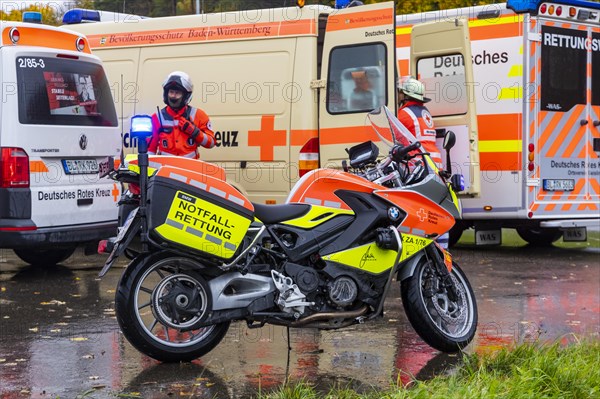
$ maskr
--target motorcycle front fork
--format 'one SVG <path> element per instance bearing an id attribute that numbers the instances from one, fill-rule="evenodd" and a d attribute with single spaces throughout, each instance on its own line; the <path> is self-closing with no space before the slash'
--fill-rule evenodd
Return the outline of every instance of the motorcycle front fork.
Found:
<path id="1" fill-rule="evenodd" d="M 434 265 L 434 271 L 438 276 L 441 282 L 442 287 L 444 287 L 448 294 L 448 298 L 452 301 L 458 300 L 458 293 L 455 285 L 452 279 L 449 271 L 445 264 L 444 260 L 435 245 L 430 245 L 427 252 L 428 256 Z"/>

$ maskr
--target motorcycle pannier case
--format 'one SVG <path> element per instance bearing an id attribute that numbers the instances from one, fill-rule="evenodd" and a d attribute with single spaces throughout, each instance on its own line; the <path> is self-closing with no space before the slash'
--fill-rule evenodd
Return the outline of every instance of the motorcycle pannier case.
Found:
<path id="1" fill-rule="evenodd" d="M 202 252 L 208 256 L 227 260 L 233 257 L 242 241 L 254 217 L 254 206 L 236 189 L 222 180 L 203 174 L 184 169 L 164 165 L 149 182 L 148 198 L 150 202 L 149 225 L 151 238 L 162 245 L 166 245 L 189 251 Z"/>

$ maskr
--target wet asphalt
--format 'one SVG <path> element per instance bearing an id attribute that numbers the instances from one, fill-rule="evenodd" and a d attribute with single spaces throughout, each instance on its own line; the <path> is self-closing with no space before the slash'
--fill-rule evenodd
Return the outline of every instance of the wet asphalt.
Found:
<path id="1" fill-rule="evenodd" d="M 99 255 L 84 256 L 82 249 L 58 267 L 30 267 L 21 261 L 9 250 L 0 250 L 0 398 L 113 398 L 122 397 L 159 398 L 248 398 L 276 389 L 287 381 L 309 381 L 325 392 L 332 386 L 350 387 L 362 392 L 408 382 L 413 378 L 424 380 L 451 369 L 460 363 L 460 356 L 443 354 L 431 348 L 416 335 L 404 314 L 397 282 L 386 301 L 384 317 L 373 322 L 335 331 L 320 331 L 313 329 L 290 329 L 275 326 L 266 326 L 261 329 L 248 329 L 244 323 L 234 323 L 223 341 L 211 353 L 191 363 L 162 364 L 141 354 L 130 345 L 119 331 L 114 310 L 115 287 L 126 263 L 124 259 L 101 280 L 96 276 L 105 258 Z M 477 336 L 466 352 L 485 353 L 522 342 L 569 342 L 585 337 L 600 338 L 600 243 L 596 235 L 585 245 L 570 247 L 533 248 L 523 244 L 488 248 L 477 248 L 467 242 L 459 244 L 452 252 L 470 280 L 476 295 L 479 309 L 479 322 Z"/>

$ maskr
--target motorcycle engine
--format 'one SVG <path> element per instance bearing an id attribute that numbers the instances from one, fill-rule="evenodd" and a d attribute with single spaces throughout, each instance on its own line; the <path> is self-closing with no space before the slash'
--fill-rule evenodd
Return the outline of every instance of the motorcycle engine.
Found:
<path id="1" fill-rule="evenodd" d="M 328 284 L 329 297 L 332 302 L 341 307 L 346 307 L 352 304 L 356 298 L 358 294 L 358 289 L 357 285 L 353 279 L 347 276 L 340 276 Z"/>

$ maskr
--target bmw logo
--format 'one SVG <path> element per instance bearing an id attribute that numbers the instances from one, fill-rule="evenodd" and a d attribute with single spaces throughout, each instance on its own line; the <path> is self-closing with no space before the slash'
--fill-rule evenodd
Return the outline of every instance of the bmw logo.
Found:
<path id="1" fill-rule="evenodd" d="M 79 145 L 82 150 L 85 150 L 87 147 L 88 142 L 87 141 L 87 136 L 84 134 L 82 134 L 79 139 Z"/>
<path id="2" fill-rule="evenodd" d="M 399 209 L 395 207 L 392 207 L 388 209 L 388 216 L 391 221 L 395 221 L 394 222 L 399 220 L 401 214 Z"/>

